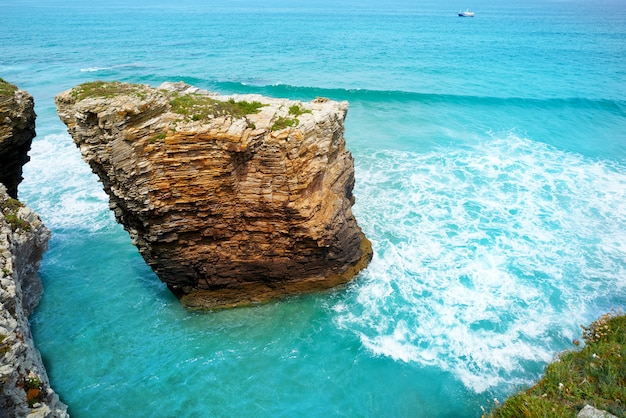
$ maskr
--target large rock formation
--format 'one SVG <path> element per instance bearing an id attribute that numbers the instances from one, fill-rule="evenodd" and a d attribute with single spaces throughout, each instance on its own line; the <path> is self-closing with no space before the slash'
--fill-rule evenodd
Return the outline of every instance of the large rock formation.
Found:
<path id="1" fill-rule="evenodd" d="M 34 102 L 31 95 L 6 82 L 0 78 L 0 182 L 6 186 L 11 197 L 17 198 L 17 188 L 22 179 L 22 166 L 29 161 L 28 152 L 35 134 L 35 121 Z"/>
<path id="2" fill-rule="evenodd" d="M 352 215 L 354 172 L 352 157 L 346 149 L 343 134 L 347 104 L 320 99 L 307 103 L 250 95 L 218 96 L 181 83 L 166 83 L 158 89 L 143 85 L 95 82 L 81 85 L 56 96 L 57 110 L 85 159 L 102 182 L 116 217 L 129 233 L 145 260 L 187 307 L 202 309 L 253 303 L 288 294 L 319 290 L 347 282 L 369 263 L 372 254 L 370 245 Z"/>
<path id="3" fill-rule="evenodd" d="M 18 201 L 9 196 L 4 185 L 0 184 L 0 418 L 9 417 L 67 417 L 66 407 L 51 388 L 39 351 L 35 348 L 29 326 L 28 317 L 40 300 L 42 293 L 42 285 L 37 273 L 42 254 L 46 250 L 50 234 L 37 215 Z"/>
<path id="4" fill-rule="evenodd" d="M 35 348 L 27 318 L 39 302 L 42 294 L 42 285 L 37 273 L 42 254 L 46 250 L 50 234 L 37 215 L 17 200 L 17 188 L 22 179 L 22 167 L 29 159 L 27 154 L 34 136 L 35 118 L 33 98 L 26 92 L 0 79 L 0 418 L 17 417 L 67 417 L 66 407 L 51 388 L 39 351 Z"/>

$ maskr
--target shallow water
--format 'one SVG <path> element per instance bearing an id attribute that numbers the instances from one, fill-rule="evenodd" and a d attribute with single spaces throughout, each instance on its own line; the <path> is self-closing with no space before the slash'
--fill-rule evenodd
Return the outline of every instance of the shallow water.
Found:
<path id="1" fill-rule="evenodd" d="M 425 2 L 360 3 L 226 2 L 112 2 L 97 5 L 9 0 L 0 31 L 0 76 L 30 91 L 36 99 L 37 133 L 19 196 L 39 213 L 54 235 L 40 270 L 46 293 L 31 322 L 55 389 L 76 417 L 149 416 L 474 416 L 520 386 L 531 384 L 559 351 L 572 348 L 571 339 L 580 337 L 580 327 L 608 310 L 626 306 L 626 94 L 625 74 L 626 6 L 620 1 L 475 2 L 476 18 L 457 18 L 458 6 Z M 56 115 L 52 96 L 79 83 L 99 79 L 157 84 L 179 80 L 222 93 L 254 93 L 305 100 L 321 96 L 350 101 L 345 136 L 356 163 L 355 215 L 375 248 L 370 267 L 345 288 L 254 307 L 204 315 L 186 312 L 147 267 L 109 211 L 106 196 Z"/>

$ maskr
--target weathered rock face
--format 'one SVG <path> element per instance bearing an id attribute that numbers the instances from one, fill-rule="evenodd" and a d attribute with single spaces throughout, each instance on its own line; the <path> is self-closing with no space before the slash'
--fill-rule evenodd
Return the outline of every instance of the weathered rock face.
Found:
<path id="1" fill-rule="evenodd" d="M 27 318 L 41 299 L 42 287 L 37 271 L 43 253 L 46 249 L 50 234 L 36 214 L 8 195 L 5 187 L 0 184 L 0 417 L 67 417 L 66 407 L 51 388 L 41 357 L 33 342 Z"/>
<path id="2" fill-rule="evenodd" d="M 11 197 L 17 198 L 17 188 L 22 179 L 22 166 L 29 161 L 28 152 L 35 134 L 35 121 L 34 102 L 31 95 L 0 79 L 0 182 L 6 186 Z"/>
<path id="3" fill-rule="evenodd" d="M 254 95 L 216 96 L 181 83 L 167 83 L 158 89 L 147 86 L 97 82 L 82 85 L 58 95 L 56 99 L 58 113 L 91 169 L 100 177 L 118 221 L 126 228 L 145 260 L 187 307 L 201 309 L 232 306 L 266 300 L 288 294 L 319 290 L 347 282 L 369 263 L 372 254 L 370 245 L 352 215 L 354 172 L 352 157 L 346 149 L 343 133 L 347 104 L 318 99 L 309 103 L 272 99 Z"/>
<path id="4" fill-rule="evenodd" d="M 39 352 L 34 345 L 27 318 L 39 302 L 42 294 L 42 285 L 37 273 L 42 254 L 46 250 L 50 234 L 37 215 L 17 200 L 17 188 L 22 179 L 22 166 L 29 160 L 27 153 L 35 133 L 35 118 L 33 97 L 0 79 L 0 418 L 11 417 L 67 417 L 66 407 L 50 387 L 46 371 Z"/>

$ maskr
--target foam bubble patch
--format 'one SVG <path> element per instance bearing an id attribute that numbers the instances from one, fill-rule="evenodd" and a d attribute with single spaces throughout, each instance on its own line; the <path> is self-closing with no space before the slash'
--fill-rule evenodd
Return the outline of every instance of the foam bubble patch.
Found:
<path id="1" fill-rule="evenodd" d="M 375 258 L 347 298 L 335 308 L 337 325 L 355 332 L 370 352 L 405 362 L 437 367 L 450 372 L 477 393 L 499 386 L 510 386 L 527 383 L 580 332 L 579 325 L 595 318 L 603 310 L 626 299 L 626 169 L 614 163 L 592 160 L 511 134 L 474 140 L 465 145 L 422 154 L 407 152 L 383 151 L 358 156 L 355 215 L 375 247 Z"/>

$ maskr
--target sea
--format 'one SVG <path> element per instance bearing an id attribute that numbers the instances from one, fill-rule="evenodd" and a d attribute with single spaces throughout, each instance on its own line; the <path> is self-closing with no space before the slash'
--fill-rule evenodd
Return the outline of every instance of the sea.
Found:
<path id="1" fill-rule="evenodd" d="M 53 234 L 40 268 L 45 293 L 30 322 L 52 384 L 74 417 L 477 417 L 538 380 L 549 363 L 581 337 L 581 327 L 605 313 L 626 308 L 626 2 L 622 0 L 358 0 L 114 0 L 95 2 L 71 0 L 3 0 L 0 13 L 0 76 L 35 96 L 38 129 L 19 191 L 20 199 L 38 212 Z M 201 314 L 186 311 L 149 268 L 108 208 L 108 199 L 56 114 L 53 96 L 82 82 L 112 80 L 155 85 L 178 80 L 221 94 L 255 94 L 306 101 L 321 97 L 350 102 L 344 136 L 355 161 L 354 215 L 375 249 L 371 265 L 345 287 L 254 306 Z M 458 17 L 459 10 L 475 11 L 475 17 Z"/>

